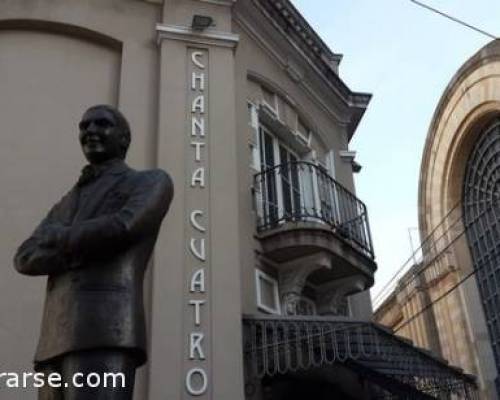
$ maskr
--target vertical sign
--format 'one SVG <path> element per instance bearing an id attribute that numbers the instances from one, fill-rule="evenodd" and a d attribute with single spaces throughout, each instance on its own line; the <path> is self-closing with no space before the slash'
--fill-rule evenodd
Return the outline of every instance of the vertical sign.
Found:
<path id="1" fill-rule="evenodd" d="M 209 206 L 208 129 L 208 50 L 188 48 L 188 80 L 187 84 L 188 96 L 188 116 L 186 138 L 187 136 L 187 170 L 185 186 L 186 190 L 186 262 L 186 278 L 185 331 L 185 399 L 209 399 L 211 391 L 209 363 L 210 351 L 210 314 L 209 291 L 210 271 L 209 220 L 208 210 Z"/>

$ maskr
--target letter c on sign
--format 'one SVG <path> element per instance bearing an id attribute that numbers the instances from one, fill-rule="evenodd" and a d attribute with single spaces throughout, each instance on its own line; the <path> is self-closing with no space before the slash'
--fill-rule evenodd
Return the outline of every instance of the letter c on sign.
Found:
<path id="1" fill-rule="evenodd" d="M 201 69 L 205 69 L 205 65 L 202 63 L 201 59 L 203 56 L 203 52 L 199 51 L 194 51 L 196 52 L 193 52 L 191 57 L 194 64 Z"/>
<path id="2" fill-rule="evenodd" d="M 207 374 L 203 369 L 199 368 L 193 368 L 187 373 L 186 378 L 186 387 L 189 394 L 195 396 L 201 396 L 206 392 L 208 384 Z M 196 374 L 200 377 L 201 383 L 199 384 L 199 388 L 193 388 L 193 379 Z"/>
<path id="3" fill-rule="evenodd" d="M 201 232 L 205 232 L 206 230 L 206 228 L 201 225 L 197 220 L 197 216 L 202 217 L 204 213 L 200 210 L 193 210 L 190 217 L 190 221 L 193 227 L 199 231 Z"/>

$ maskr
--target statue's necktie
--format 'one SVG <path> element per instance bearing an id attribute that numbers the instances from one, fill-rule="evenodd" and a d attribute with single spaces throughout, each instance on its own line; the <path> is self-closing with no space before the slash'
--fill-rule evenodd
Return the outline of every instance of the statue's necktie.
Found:
<path id="1" fill-rule="evenodd" d="M 76 185 L 80 187 L 92 182 L 98 178 L 101 174 L 100 170 L 91 165 L 87 165 L 82 169 L 81 174 Z"/>

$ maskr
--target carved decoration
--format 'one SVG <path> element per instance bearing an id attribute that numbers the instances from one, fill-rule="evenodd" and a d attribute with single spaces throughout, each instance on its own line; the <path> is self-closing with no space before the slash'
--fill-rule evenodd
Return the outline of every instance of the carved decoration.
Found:
<path id="1" fill-rule="evenodd" d="M 347 297 L 349 294 L 363 290 L 365 284 L 364 279 L 360 274 L 355 276 L 338 280 L 320 286 L 317 290 L 317 313 L 320 315 L 344 315 L 347 311 Z"/>
<path id="2" fill-rule="evenodd" d="M 321 268 L 331 268 L 330 257 L 324 252 L 320 252 L 310 256 L 304 257 L 282 265 L 280 266 L 279 279 L 280 295 L 283 309 L 286 315 L 297 315 L 298 307 L 301 297 L 302 292 L 308 276 L 313 272 Z"/>

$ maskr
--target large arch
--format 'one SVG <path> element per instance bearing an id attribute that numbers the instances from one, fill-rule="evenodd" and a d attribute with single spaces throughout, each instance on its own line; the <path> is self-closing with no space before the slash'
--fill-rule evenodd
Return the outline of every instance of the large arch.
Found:
<path id="1" fill-rule="evenodd" d="M 437 320 L 439 336 L 445 358 L 463 367 L 468 371 L 477 374 L 486 398 L 494 398 L 493 390 L 496 373 L 478 289 L 474 278 L 460 283 L 473 269 L 462 217 L 462 200 L 467 161 L 485 127 L 500 114 L 500 41 L 496 40 L 488 44 L 467 61 L 454 76 L 439 101 L 428 132 L 422 159 L 419 186 L 419 220 L 420 232 L 425 252 L 444 255 L 435 263 L 434 283 L 428 282 L 432 300 L 439 297 L 453 286 L 458 285 L 457 290 L 452 291 L 445 300 L 435 304 L 434 311 Z M 439 325 L 443 316 L 455 316 L 451 323 Z"/>
<path id="2" fill-rule="evenodd" d="M 36 19 L 0 19 L 0 31 L 5 30 L 15 30 L 36 31 L 74 37 L 79 39 L 84 40 L 110 48 L 120 52 L 122 51 L 123 43 L 119 40 L 106 34 L 80 26 L 56 21 L 51 21 Z"/>

